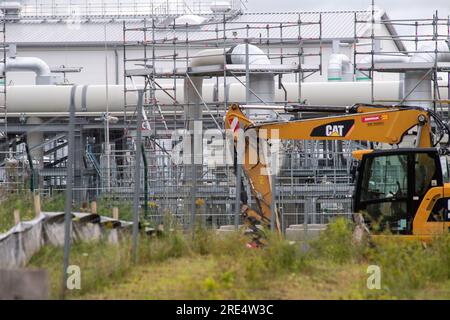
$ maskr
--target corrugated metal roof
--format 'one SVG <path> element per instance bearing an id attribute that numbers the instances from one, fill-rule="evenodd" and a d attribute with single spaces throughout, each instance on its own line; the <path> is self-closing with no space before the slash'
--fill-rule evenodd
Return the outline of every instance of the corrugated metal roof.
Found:
<path id="1" fill-rule="evenodd" d="M 298 20 L 304 23 L 318 22 L 322 18 L 322 39 L 353 39 L 355 34 L 354 25 L 355 13 L 359 20 L 370 17 L 366 11 L 334 11 L 332 12 L 293 12 L 271 13 L 248 13 L 240 14 L 228 20 L 226 28 L 226 35 L 230 40 L 234 37 L 242 38 L 247 36 L 246 25 L 250 24 L 249 36 L 253 38 L 267 38 L 267 34 L 271 38 L 298 39 L 299 35 L 306 40 L 310 38 L 318 38 L 320 34 L 319 24 L 303 24 L 299 29 Z M 112 43 L 123 43 L 123 23 L 119 21 L 93 21 L 85 22 L 63 21 L 46 21 L 40 22 L 27 20 L 8 24 L 6 34 L 7 42 L 16 43 L 20 45 L 73 45 L 101 43 L 105 41 L 105 24 L 106 26 L 106 41 Z M 209 19 L 210 24 L 190 29 L 188 37 L 190 41 L 204 41 L 223 37 L 223 21 L 215 21 L 213 17 Z M 171 42 L 175 39 L 179 42 L 186 41 L 186 30 L 173 30 L 169 21 L 165 23 L 159 24 L 159 29 L 155 34 L 156 40 Z M 127 31 L 126 36 L 128 41 L 143 41 L 143 32 Z M 358 36 L 366 31 L 364 24 L 358 23 L 356 32 Z M 142 22 L 132 22 L 127 22 L 127 28 L 142 26 Z M 152 40 L 150 31 L 147 36 L 147 40 Z M 281 23 L 284 28 L 279 28 Z"/>

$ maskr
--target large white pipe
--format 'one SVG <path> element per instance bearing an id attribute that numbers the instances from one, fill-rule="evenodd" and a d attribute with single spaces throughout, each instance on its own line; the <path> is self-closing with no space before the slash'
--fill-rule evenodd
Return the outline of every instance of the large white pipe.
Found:
<path id="1" fill-rule="evenodd" d="M 450 55 L 449 46 L 448 42 L 444 41 L 439 41 L 437 44 L 437 49 L 434 43 L 427 44 L 421 47 L 416 54 L 413 55 L 409 61 L 409 62 L 413 63 L 422 62 L 429 62 L 434 63 L 435 61 L 440 62 L 450 62 Z M 436 48 L 438 52 L 435 53 Z"/>
<path id="2" fill-rule="evenodd" d="M 307 82 L 301 84 L 301 93 L 302 91 L 301 101 L 306 100 L 306 103 L 314 105 L 323 105 L 344 106 L 352 105 L 356 103 L 371 103 L 371 82 Z M 382 100 L 392 104 L 400 101 L 402 90 L 401 81 L 380 81 L 375 83 L 374 88 L 374 94 L 377 100 Z M 245 88 L 239 84 L 231 84 L 229 88 L 229 97 L 228 101 L 232 102 L 241 103 L 245 100 Z M 299 100 L 298 93 L 298 83 L 285 83 L 284 86 L 287 91 L 287 102 L 295 103 Z M 275 101 L 284 101 L 284 90 L 275 90 Z"/>
<path id="3" fill-rule="evenodd" d="M 56 113 L 67 115 L 69 109 L 71 86 L 53 85 L 36 86 L 29 85 L 25 86 L 8 86 L 8 112 L 17 114 L 24 113 L 30 114 L 35 113 L 52 116 Z M 371 103 L 371 82 L 306 82 L 301 84 L 302 88 L 302 100 L 306 99 L 307 103 L 317 105 L 351 105 L 355 103 Z M 85 112 L 89 115 L 96 116 L 95 113 L 106 112 L 106 92 L 105 85 L 90 85 L 88 86 L 77 86 L 75 93 L 76 112 Z M 374 87 L 376 100 L 397 102 L 402 98 L 400 93 L 401 81 L 376 81 Z M 246 91 L 244 86 L 238 83 L 233 83 L 228 86 L 226 93 L 220 85 L 218 91 L 218 101 L 224 101 L 224 95 L 228 94 L 227 102 L 245 104 L 246 96 Z M 109 85 L 109 112 L 124 112 L 124 85 Z M 206 103 L 215 103 L 214 84 L 204 83 L 202 87 L 203 98 Z M 284 83 L 287 93 L 288 102 L 298 102 L 298 83 Z M 174 101 L 159 89 L 156 93 L 156 98 L 163 110 L 172 105 Z M 136 104 L 136 92 L 129 92 L 127 96 L 127 102 L 131 105 Z M 284 101 L 284 90 L 275 89 L 275 101 Z M 182 84 L 177 89 L 177 97 L 180 101 L 184 100 Z M 442 90 L 440 99 L 447 100 L 447 90 Z"/>
<path id="4" fill-rule="evenodd" d="M 213 65 L 223 65 L 225 61 L 224 53 L 224 49 L 207 49 L 197 53 L 194 57 L 191 58 L 189 65 L 191 67 L 195 67 Z"/>
<path id="5" fill-rule="evenodd" d="M 432 90 L 432 73 L 427 71 L 406 71 L 404 81 L 404 96 L 405 100 L 404 105 L 419 106 L 426 108 L 432 107 L 432 101 L 433 97 Z"/>
<path id="6" fill-rule="evenodd" d="M 200 120 L 203 106 L 202 99 L 204 100 L 203 93 L 203 77 L 186 77 L 184 80 L 184 84 L 183 97 L 178 97 L 179 100 L 183 100 L 187 106 L 185 108 L 185 116 L 187 120 Z M 225 62 L 224 49 L 207 49 L 202 51 L 201 51 L 191 58 L 189 66 L 191 68 L 214 65 L 223 65 Z M 192 126 L 193 122 L 187 122 L 188 127 Z"/>
<path id="7" fill-rule="evenodd" d="M 403 92 L 400 98 L 405 99 L 405 104 L 428 108 L 432 106 L 433 94 L 432 74 L 429 67 L 419 70 L 410 71 L 406 68 L 404 72 L 404 89 L 400 88 Z M 402 56 L 373 55 L 373 63 L 394 62 L 404 63 L 406 64 L 421 63 L 450 62 L 450 50 L 447 42 L 439 41 L 437 44 L 433 43 L 426 44 L 420 48 L 412 57 Z M 356 78 L 357 81 L 370 79 L 367 74 L 361 71 L 357 71 Z M 367 56 L 360 61 L 360 64 L 372 64 L 372 57 Z M 447 95 L 447 91 L 443 94 Z M 441 100 L 443 95 L 441 92 Z"/>
<path id="8" fill-rule="evenodd" d="M 217 49 L 207 49 L 200 52 L 193 57 L 190 62 L 189 67 L 193 68 L 203 66 L 230 64 L 246 65 L 247 61 L 247 52 L 249 65 L 271 65 L 270 61 L 266 54 L 259 48 L 253 45 L 239 44 L 227 50 Z M 186 103 L 185 114 L 188 129 L 193 130 L 194 121 L 198 121 L 201 117 L 202 108 L 205 101 L 203 90 L 203 77 L 187 77 L 184 81 L 184 102 Z M 251 73 L 249 77 L 249 83 L 247 84 L 250 93 L 246 102 L 248 104 L 274 103 L 275 86 L 274 75 L 270 73 Z M 258 109 L 248 109 L 246 115 L 253 119 L 264 120 L 275 118 L 275 112 Z"/>
<path id="9" fill-rule="evenodd" d="M 374 55 L 373 58 L 373 63 L 402 63 L 409 62 L 410 59 L 411 58 L 405 55 Z M 368 72 L 365 72 L 357 70 L 356 73 L 356 80 L 359 81 L 370 80 L 370 78 L 368 74 Z M 372 57 L 370 56 L 364 56 L 366 57 L 362 58 L 359 64 L 372 64 Z"/>
<path id="10" fill-rule="evenodd" d="M 201 141 L 196 141 L 195 136 L 195 130 L 202 130 L 201 118 L 202 120 L 202 112 L 204 105 L 205 99 L 203 91 L 203 77 L 199 76 L 193 77 L 188 76 L 184 78 L 184 85 L 183 89 L 185 106 L 184 109 L 185 127 L 189 132 L 193 133 L 191 141 L 191 154 L 193 157 L 193 163 L 191 162 L 192 169 L 187 167 L 185 171 L 185 181 L 193 181 L 202 174 L 202 168 L 195 165 L 203 163 L 203 150 Z M 204 66 L 219 65 L 223 65 L 225 62 L 224 50 L 216 49 L 209 49 L 200 52 L 190 60 L 189 67 L 192 68 Z"/>
<path id="11" fill-rule="evenodd" d="M 405 104 L 419 106 L 426 108 L 432 107 L 433 94 L 432 73 L 427 70 L 419 70 L 415 71 L 405 71 Z M 427 44 L 419 48 L 418 52 L 413 55 L 409 61 L 411 63 L 425 63 L 446 62 L 450 62 L 450 50 L 447 42 L 439 41 L 437 45 L 433 43 Z"/>
<path id="12" fill-rule="evenodd" d="M 249 83 L 247 84 L 249 92 L 248 99 L 246 94 L 244 101 L 248 104 L 272 104 L 275 100 L 275 81 L 273 73 L 249 73 Z M 254 65 L 267 66 L 271 64 L 271 62 L 266 53 L 259 48 L 253 45 L 248 45 L 248 65 Z M 227 54 L 227 62 L 230 64 L 234 64 L 245 65 L 247 62 L 247 44 L 239 44 L 229 50 Z M 262 121 L 272 120 L 276 118 L 276 113 L 271 110 L 251 109 L 247 109 L 245 112 L 250 119 Z M 230 98 L 233 98 L 231 94 Z"/>
<path id="13" fill-rule="evenodd" d="M 57 85 L 43 85 L 39 86 L 29 85 L 24 86 L 7 86 L 7 108 L 9 113 L 58 112 L 68 112 L 70 103 L 71 86 Z M 76 111 L 106 112 L 106 85 L 90 85 L 88 86 L 76 86 L 75 97 Z M 108 102 L 110 111 L 123 111 L 124 107 L 124 94 L 122 85 L 109 86 L 109 97 Z M 130 92 L 127 98 L 130 104 L 136 104 L 136 92 Z"/>
<path id="14" fill-rule="evenodd" d="M 51 114 L 68 112 L 69 106 L 71 86 L 57 85 L 43 85 L 39 86 L 8 86 L 8 113 L 47 113 Z M 302 84 L 302 100 L 306 99 L 309 104 L 342 105 L 350 105 L 357 102 L 370 103 L 371 83 L 363 82 L 307 82 Z M 106 98 L 106 85 L 81 85 L 76 88 L 75 99 L 77 112 L 105 112 Z M 245 64 L 245 45 L 239 45 L 228 51 L 224 58 L 224 49 L 207 49 L 191 59 L 191 67 L 206 65 L 223 64 L 225 59 L 228 63 Z M 41 59 L 33 58 L 17 58 L 7 63 L 7 67 L 11 70 L 34 70 L 37 75 L 41 76 L 50 74 L 50 68 Z M 376 81 L 374 87 L 377 100 L 397 102 L 401 97 L 401 81 Z M 223 87 L 217 88 L 219 101 L 223 101 L 226 93 L 229 103 L 246 103 L 246 91 L 243 85 L 235 82 L 227 86 L 227 91 L 223 92 Z M 109 85 L 109 111 L 114 112 L 122 112 L 124 103 L 123 85 Z M 410 58 L 399 56 L 375 56 L 375 62 L 390 61 L 404 62 L 407 60 L 411 62 L 434 62 L 436 55 L 432 53 L 419 53 Z M 271 97 L 269 102 L 284 100 L 284 91 L 276 88 L 270 84 L 274 77 L 262 83 L 255 81 L 261 89 L 260 96 L 265 96 Z M 214 85 L 193 78 L 193 82 L 197 82 L 196 89 L 206 103 L 215 103 Z M 249 45 L 249 54 L 250 64 L 266 64 L 271 62 L 262 50 L 254 46 Z M 288 102 L 298 102 L 298 83 L 285 83 Z M 445 42 L 439 42 L 437 55 L 438 61 L 450 62 L 450 54 L 448 46 Z M 159 90 L 155 94 L 159 104 L 164 107 L 172 105 L 173 101 L 163 92 Z M 410 89 L 412 85 L 417 85 L 419 76 L 411 72 L 407 72 L 406 82 L 408 86 L 405 90 Z M 422 81 L 425 88 L 417 92 L 426 92 L 426 97 L 430 100 L 431 86 L 430 81 Z M 187 101 L 186 92 L 181 85 L 177 90 L 177 97 L 179 101 Z M 129 104 L 136 104 L 136 95 L 133 91 L 127 94 L 127 100 Z M 434 51 L 434 43 L 419 51 Z M 192 90 L 188 94 L 191 98 L 195 96 L 199 100 L 198 93 Z M 448 99 L 446 91 L 441 93 L 441 99 Z M 258 99 L 252 103 L 261 104 Z M 419 94 L 420 98 L 424 98 L 425 94 Z M 410 95 L 409 100 L 413 100 L 414 95 Z M 199 109 L 203 109 L 199 101 Z"/>
<path id="15" fill-rule="evenodd" d="M 34 150 L 30 151 L 33 161 L 36 161 L 35 166 L 38 169 L 43 169 L 43 147 L 37 147 L 43 144 L 44 140 L 44 132 L 40 131 L 27 132 L 27 143 L 29 148 Z M 34 125 L 42 125 L 43 121 L 41 118 L 35 117 L 31 117 L 27 119 L 27 124 Z"/>
<path id="16" fill-rule="evenodd" d="M 253 45 L 248 44 L 249 62 L 250 65 L 270 65 L 271 63 L 266 53 L 259 48 Z M 227 62 L 230 64 L 246 64 L 246 44 L 240 44 L 231 48 L 227 53 Z"/>

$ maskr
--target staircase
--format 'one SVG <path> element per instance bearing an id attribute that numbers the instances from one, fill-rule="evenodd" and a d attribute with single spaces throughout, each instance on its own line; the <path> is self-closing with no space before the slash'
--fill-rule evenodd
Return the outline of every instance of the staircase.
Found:
<path id="1" fill-rule="evenodd" d="M 100 165 L 92 151 L 92 146 L 93 145 L 87 144 L 86 149 L 86 158 L 91 166 L 93 167 L 99 177 L 101 176 Z"/>

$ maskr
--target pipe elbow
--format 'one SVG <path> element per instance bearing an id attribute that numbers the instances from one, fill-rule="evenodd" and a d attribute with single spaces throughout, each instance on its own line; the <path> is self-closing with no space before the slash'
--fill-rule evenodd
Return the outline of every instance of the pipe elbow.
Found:
<path id="1" fill-rule="evenodd" d="M 246 64 L 246 44 L 240 44 L 233 47 L 226 51 L 224 57 L 224 51 L 221 49 L 208 49 L 201 51 L 191 58 L 189 65 L 191 67 L 206 66 L 210 65 L 227 64 Z M 248 46 L 249 54 L 249 65 L 267 65 L 271 64 L 270 60 L 265 52 L 259 48 L 253 45 L 249 44 Z"/>
<path id="2" fill-rule="evenodd" d="M 328 80 L 331 81 L 340 81 L 342 80 L 344 75 L 349 75 L 347 74 L 351 73 L 350 58 L 343 54 L 332 54 L 330 57 L 327 70 L 328 70 Z"/>
<path id="3" fill-rule="evenodd" d="M 214 65 L 223 64 L 225 60 L 224 57 L 224 50 L 222 49 L 207 49 L 199 52 L 193 57 L 191 59 L 189 65 L 191 67 Z"/>
<path id="4" fill-rule="evenodd" d="M 7 59 L 6 64 L 6 71 L 30 71 L 34 72 L 38 76 L 50 76 L 51 72 L 50 68 L 46 62 L 39 58 L 33 57 L 18 57 L 12 58 Z"/>
<path id="5" fill-rule="evenodd" d="M 271 63 L 269 58 L 263 50 L 256 46 L 249 44 L 248 43 L 249 65 L 270 65 Z M 240 44 L 233 47 L 228 51 L 226 55 L 226 59 L 227 63 L 232 64 L 246 64 L 246 44 Z"/>

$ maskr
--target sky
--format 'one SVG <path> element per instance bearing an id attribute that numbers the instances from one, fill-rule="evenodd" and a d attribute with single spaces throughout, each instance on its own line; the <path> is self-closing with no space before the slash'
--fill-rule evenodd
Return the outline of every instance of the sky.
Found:
<path id="1" fill-rule="evenodd" d="M 371 5 L 371 0 L 241 0 L 250 11 L 302 11 L 323 11 L 327 10 L 366 9 Z M 439 10 L 439 16 L 446 17 L 450 14 L 450 0 L 375 0 L 375 5 L 384 9 L 392 19 L 409 18 L 431 18 L 435 10 Z"/>

